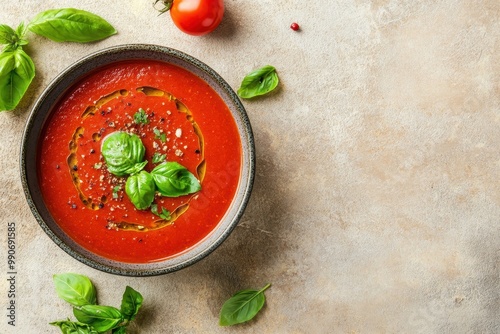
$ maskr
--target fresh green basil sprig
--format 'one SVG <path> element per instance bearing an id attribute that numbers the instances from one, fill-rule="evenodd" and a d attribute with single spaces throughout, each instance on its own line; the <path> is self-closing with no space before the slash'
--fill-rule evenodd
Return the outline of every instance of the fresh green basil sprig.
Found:
<path id="1" fill-rule="evenodd" d="M 101 40 L 117 33 L 115 29 L 104 19 L 92 13 L 82 10 L 71 8 L 46 10 L 35 16 L 27 25 L 21 23 L 15 30 L 7 25 L 0 23 L 0 44 L 2 48 L 0 55 L 0 111 L 13 110 L 18 104 L 30 85 L 35 75 L 35 67 L 33 61 L 21 48 L 29 43 L 26 37 L 28 30 L 34 33 L 58 42 L 70 41 L 83 43 Z"/>
<path id="2" fill-rule="evenodd" d="M 140 138 L 136 135 L 121 131 L 117 131 L 112 133 L 105 137 L 102 145 L 101 152 L 105 160 L 109 172 L 115 175 L 122 177 L 128 176 L 125 186 L 125 191 L 131 201 L 138 210 L 144 210 L 148 208 L 152 205 L 157 190 L 162 196 L 171 197 L 177 197 L 197 192 L 201 189 L 201 185 L 199 181 L 192 173 L 179 163 L 175 162 L 163 162 L 157 166 L 149 173 L 142 169 L 149 163 L 144 160 L 145 148 Z M 151 208 L 152 213 L 163 219 L 170 216 L 170 212 L 164 209 L 160 213 L 157 206 Z M 152 163 L 157 163 L 165 159 L 165 155 L 160 159 L 154 154 Z"/>
<path id="3" fill-rule="evenodd" d="M 219 325 L 224 326 L 229 326 L 245 322 L 253 319 L 260 310 L 261 310 L 265 303 L 265 298 L 264 291 L 268 289 L 272 284 L 268 284 L 259 290 L 253 290 L 249 289 L 240 291 L 235 294 L 223 304 L 220 314 Z"/>
<path id="4" fill-rule="evenodd" d="M 240 97 L 248 99 L 256 96 L 263 95 L 268 93 L 276 88 L 279 82 L 279 78 L 276 71 L 275 67 L 270 65 L 266 65 L 246 75 L 242 81 L 241 85 L 237 92 Z"/>
<path id="5" fill-rule="evenodd" d="M 70 303 L 73 307 L 73 313 L 77 320 L 76 322 L 69 319 L 52 322 L 49 324 L 59 327 L 63 334 L 91 334 L 104 333 L 110 330 L 115 334 L 122 333 L 126 333 L 126 329 L 129 323 L 134 319 L 143 303 L 143 299 L 142 295 L 131 287 L 127 286 L 123 295 L 120 309 L 111 306 L 97 305 L 96 289 L 88 277 L 82 275 L 71 273 L 54 275 L 54 280 L 56 291 L 61 298 Z"/>

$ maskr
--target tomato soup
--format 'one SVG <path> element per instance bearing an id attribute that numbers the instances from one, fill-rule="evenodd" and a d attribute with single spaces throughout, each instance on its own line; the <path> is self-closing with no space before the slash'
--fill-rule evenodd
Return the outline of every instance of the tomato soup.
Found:
<path id="1" fill-rule="evenodd" d="M 221 97 L 203 80 L 186 70 L 171 64 L 152 60 L 122 61 L 97 70 L 70 88 L 55 108 L 45 126 L 38 158 L 38 172 L 43 198 L 56 223 L 76 242 L 91 252 L 110 259 L 130 263 L 146 263 L 166 259 L 189 249 L 211 233 L 227 211 L 235 194 L 240 176 L 242 149 L 235 121 Z M 138 136 L 144 145 L 144 171 L 149 172 L 163 162 L 176 162 L 184 167 L 201 183 L 201 190 L 176 197 L 168 197 L 156 192 L 150 208 L 138 210 L 125 191 L 127 176 L 117 176 L 109 171 L 101 149 L 108 135 L 118 131 Z"/>

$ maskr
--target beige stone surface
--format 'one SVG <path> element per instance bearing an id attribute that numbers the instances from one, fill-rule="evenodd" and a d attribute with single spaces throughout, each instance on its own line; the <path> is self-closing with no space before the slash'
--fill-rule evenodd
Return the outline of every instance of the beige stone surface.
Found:
<path id="1" fill-rule="evenodd" d="M 96 284 L 101 303 L 119 305 L 124 285 L 130 285 L 142 292 L 146 301 L 132 333 L 500 333 L 500 19 L 499 0 L 354 0 L 348 1 L 226 0 L 226 15 L 220 28 L 206 37 L 191 37 L 178 31 L 167 16 L 158 16 L 149 0 L 105 1 L 1 1 L 0 23 L 14 26 L 49 8 L 76 7 L 100 14 L 116 27 L 118 34 L 101 42 L 83 45 L 53 42 L 30 34 L 27 51 L 36 63 L 36 78 L 16 111 L 0 113 L 0 299 L 1 310 L 0 333 L 58 333 L 48 322 L 72 315 L 69 306 L 55 295 L 51 275 L 69 271 L 88 275 Z M 242 221 L 225 243 L 208 257 L 190 268 L 172 274 L 147 278 L 118 277 L 84 266 L 59 249 L 42 231 L 26 205 L 19 174 L 19 152 L 24 124 L 37 96 L 60 71 L 80 57 L 106 47 L 126 43 L 154 43 L 179 49 L 202 60 L 222 75 L 235 90 L 246 72 L 269 63 L 277 67 L 281 81 L 277 93 L 244 103 L 253 126 L 257 151 L 257 172 L 254 191 Z M 252 323 L 223 329 L 216 322 L 222 302 L 239 289 L 262 286 L 271 281 L 266 307 Z M 6 309 L 7 297 L 6 234 L 9 221 L 17 224 L 16 327 L 7 326 Z M 298 33 L 288 27 L 294 20 L 303 27 Z"/>

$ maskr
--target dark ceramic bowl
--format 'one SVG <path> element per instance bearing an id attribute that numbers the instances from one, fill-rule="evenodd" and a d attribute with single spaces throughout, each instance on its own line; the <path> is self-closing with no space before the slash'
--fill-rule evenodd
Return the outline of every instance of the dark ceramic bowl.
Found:
<path id="1" fill-rule="evenodd" d="M 42 228 L 57 245 L 76 259 L 94 268 L 113 274 L 132 276 L 150 276 L 173 272 L 186 267 L 200 260 L 216 249 L 228 236 L 235 227 L 243 213 L 252 189 L 255 166 L 255 151 L 251 126 L 243 105 L 231 87 L 212 69 L 200 61 L 182 52 L 166 47 L 154 45 L 133 44 L 113 47 L 94 53 L 79 60 L 64 71 L 52 81 L 36 102 L 29 116 L 23 136 L 20 161 L 22 183 L 27 201 L 36 219 Z M 187 251 L 179 255 L 159 262 L 139 264 L 119 262 L 105 258 L 88 251 L 70 238 L 56 223 L 44 203 L 39 183 L 37 169 L 38 150 L 42 132 L 45 124 L 54 107 L 69 88 L 89 73 L 99 68 L 115 62 L 133 59 L 157 60 L 174 64 L 190 71 L 205 81 L 218 93 L 228 106 L 236 122 L 242 145 L 242 162 L 241 175 L 235 197 L 227 212 L 211 234 Z"/>

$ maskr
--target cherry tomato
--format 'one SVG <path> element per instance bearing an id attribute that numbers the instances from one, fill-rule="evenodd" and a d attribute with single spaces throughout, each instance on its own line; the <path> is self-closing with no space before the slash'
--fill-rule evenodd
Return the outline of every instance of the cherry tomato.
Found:
<path id="1" fill-rule="evenodd" d="M 222 20 L 224 12 L 224 0 L 173 0 L 170 10 L 171 17 L 175 25 L 182 31 L 191 35 L 203 35 L 212 32 L 219 25 Z"/>

